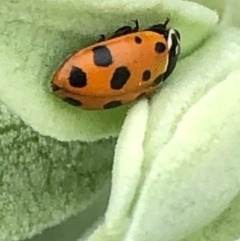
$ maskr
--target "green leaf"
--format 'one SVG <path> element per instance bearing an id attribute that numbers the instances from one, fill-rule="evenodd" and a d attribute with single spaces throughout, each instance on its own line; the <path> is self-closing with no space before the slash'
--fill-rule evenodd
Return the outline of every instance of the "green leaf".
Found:
<path id="1" fill-rule="evenodd" d="M 40 135 L 24 124 L 16 115 L 12 115 L 5 106 L 1 104 L 0 109 L 1 122 L 0 129 L 0 204 L 0 241 L 19 240 L 29 237 L 70 217 L 78 212 L 82 212 L 88 207 L 104 192 L 105 205 L 107 201 L 108 189 L 106 192 L 106 186 L 110 179 L 111 175 L 112 158 L 113 154 L 114 140 L 102 141 L 95 142 L 88 145 L 79 141 L 69 142 L 62 142 Z M 98 203 L 98 207 L 102 210 L 103 204 Z M 94 211 L 96 216 L 98 211 Z"/>
<path id="2" fill-rule="evenodd" d="M 160 92 L 155 95 L 149 106 L 147 128 L 140 128 L 136 140 L 128 141 L 127 135 L 123 128 L 118 146 L 122 146 L 121 153 L 116 150 L 114 163 L 115 167 L 122 167 L 114 169 L 112 191 L 108 210 L 104 221 L 94 233 L 89 237 L 88 241 L 102 240 L 137 241 L 160 240 L 170 241 L 179 240 L 208 224 L 227 208 L 230 203 L 239 191 L 239 161 L 240 155 L 239 151 L 240 139 L 239 125 L 240 119 L 240 98 L 238 93 L 240 88 L 240 65 L 240 30 L 230 26 L 226 28 L 220 25 L 215 27 L 210 38 L 203 45 L 190 55 L 181 60 L 168 82 Z M 135 104 L 126 121 L 130 127 L 142 120 L 141 115 L 131 114 L 139 107 Z M 137 163 L 138 173 L 137 178 L 124 178 L 135 172 L 135 168 L 130 168 L 126 165 L 118 164 L 122 157 L 130 162 Z M 136 160 L 129 151 L 128 156 L 124 155 L 131 145 L 137 150 L 143 149 L 143 154 Z M 134 185 L 135 189 L 130 194 L 126 191 L 126 187 L 130 188 Z M 143 133 L 145 133 L 144 144 L 140 141 Z M 116 211 L 116 217 L 113 211 L 122 209 L 121 215 Z M 144 111 L 146 107 L 142 103 L 142 108 L 139 112 Z M 140 169 L 138 163 L 142 163 Z"/>

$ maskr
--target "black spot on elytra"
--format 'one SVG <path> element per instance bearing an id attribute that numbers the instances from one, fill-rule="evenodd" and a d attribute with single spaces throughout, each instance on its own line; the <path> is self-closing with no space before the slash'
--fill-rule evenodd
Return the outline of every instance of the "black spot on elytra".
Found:
<path id="1" fill-rule="evenodd" d="M 146 96 L 146 95 L 145 91 L 144 93 L 142 93 L 136 97 L 136 100 L 139 100 Z"/>
<path id="2" fill-rule="evenodd" d="M 53 83 L 51 83 L 51 88 L 53 92 L 60 90 L 60 87 Z"/>
<path id="3" fill-rule="evenodd" d="M 123 88 L 123 87 L 127 82 L 130 77 L 130 72 L 127 67 L 124 66 L 116 68 L 115 72 L 114 72 L 111 80 L 110 83 L 111 88 L 115 90 L 119 90 L 119 89 Z"/>
<path id="4" fill-rule="evenodd" d="M 64 101 L 71 105 L 76 106 L 81 106 L 82 104 L 80 101 L 70 97 L 67 97 L 63 99 Z"/>
<path id="5" fill-rule="evenodd" d="M 103 46 L 97 46 L 92 49 L 93 53 L 93 60 L 95 65 L 101 67 L 107 67 L 113 63 L 113 59 L 110 51 L 106 46 L 102 45 Z"/>
<path id="6" fill-rule="evenodd" d="M 145 70 L 142 75 L 142 80 L 145 81 L 149 80 L 151 77 L 151 72 L 149 70 Z"/>
<path id="7" fill-rule="evenodd" d="M 164 79 L 164 74 L 159 75 L 154 81 L 153 84 L 155 86 L 161 83 Z"/>
<path id="8" fill-rule="evenodd" d="M 161 42 L 157 42 L 155 45 L 155 51 L 158 53 L 163 53 L 166 49 L 166 45 L 165 44 Z"/>
<path id="9" fill-rule="evenodd" d="M 110 102 L 109 102 L 102 107 L 105 109 L 109 109 L 118 107 L 122 105 L 122 102 L 120 101 L 112 101 Z"/>
<path id="10" fill-rule="evenodd" d="M 69 84 L 73 87 L 81 88 L 86 86 L 87 84 L 87 78 L 86 74 L 82 69 L 75 66 L 72 66 L 72 69 L 70 73 L 69 80 Z"/>
<path id="11" fill-rule="evenodd" d="M 140 37 L 136 36 L 135 38 L 135 42 L 138 44 L 141 44 L 142 43 L 142 39 Z"/>

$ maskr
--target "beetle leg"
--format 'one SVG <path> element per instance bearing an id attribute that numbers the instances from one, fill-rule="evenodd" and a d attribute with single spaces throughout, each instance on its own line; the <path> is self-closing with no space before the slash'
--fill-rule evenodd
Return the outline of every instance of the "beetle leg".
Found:
<path id="1" fill-rule="evenodd" d="M 125 35 L 131 33 L 136 32 L 140 29 L 139 28 L 138 20 L 133 20 L 133 23 L 134 21 L 136 26 L 133 28 L 130 26 L 124 26 L 116 30 L 113 35 L 108 39 L 110 39 Z"/>
<path id="2" fill-rule="evenodd" d="M 101 34 L 98 40 L 97 39 L 97 43 L 101 42 L 105 40 L 105 35 Z"/>

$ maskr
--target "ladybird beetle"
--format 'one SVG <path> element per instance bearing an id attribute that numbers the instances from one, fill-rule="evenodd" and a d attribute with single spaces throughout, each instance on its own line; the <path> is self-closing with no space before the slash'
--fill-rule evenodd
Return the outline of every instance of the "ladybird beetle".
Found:
<path id="1" fill-rule="evenodd" d="M 167 29 L 167 24 L 171 20 L 167 18 L 165 22 L 150 27 L 141 31 L 137 20 L 135 20 L 135 27 L 124 26 L 114 32 L 113 36 L 106 39 L 104 35 L 101 35 L 99 40 L 94 44 L 88 47 L 82 49 L 72 55 L 62 64 L 53 77 L 51 83 L 53 92 L 65 101 L 72 105 L 81 107 L 82 109 L 91 110 L 108 109 L 113 108 L 130 103 L 145 96 L 147 97 L 151 95 L 167 77 L 171 74 L 175 67 L 180 53 L 180 32 L 171 28 Z"/>

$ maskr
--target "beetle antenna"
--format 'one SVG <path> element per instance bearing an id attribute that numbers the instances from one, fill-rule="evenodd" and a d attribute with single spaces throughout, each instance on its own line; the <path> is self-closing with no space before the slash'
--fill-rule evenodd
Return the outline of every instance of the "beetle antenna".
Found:
<path id="1" fill-rule="evenodd" d="M 170 21 L 170 19 L 171 18 L 167 17 L 163 25 L 165 27 L 165 29 Z"/>

